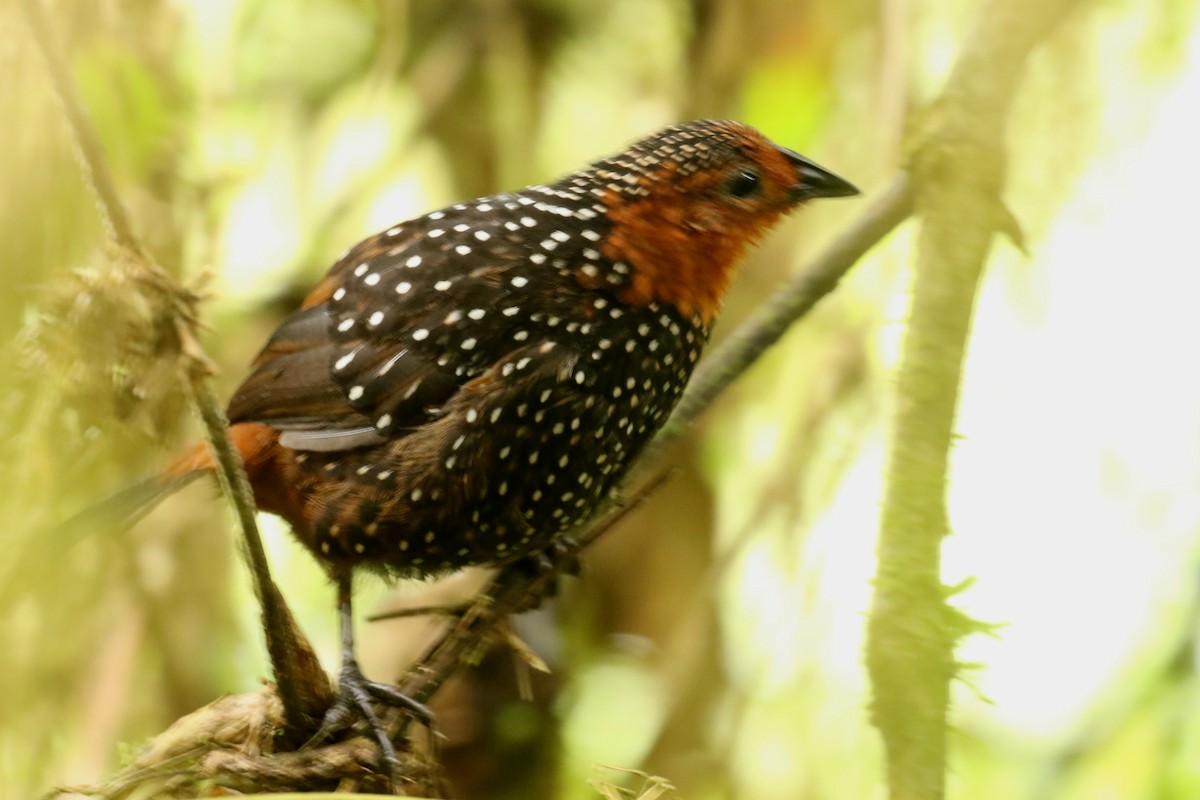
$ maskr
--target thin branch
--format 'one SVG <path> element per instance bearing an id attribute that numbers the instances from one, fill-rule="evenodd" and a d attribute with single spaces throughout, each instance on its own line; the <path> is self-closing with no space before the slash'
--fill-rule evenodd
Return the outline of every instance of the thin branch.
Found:
<path id="1" fill-rule="evenodd" d="M 133 252 L 141 252 L 140 243 L 118 194 L 99 139 L 79 99 L 69 70 L 53 38 L 48 20 L 38 0 L 21 0 L 21 5 L 37 47 L 43 59 L 61 108 L 68 122 L 81 170 L 95 197 L 101 219 L 112 241 L 122 247 Z"/>
<path id="2" fill-rule="evenodd" d="M 300 671 L 305 665 L 318 663 L 310 645 L 299 631 L 273 581 L 256 523 L 253 497 L 246 474 L 228 436 L 228 424 L 209 386 L 210 364 L 195 337 L 195 296 L 179 285 L 156 263 L 135 232 L 108 167 L 100 140 L 80 102 L 72 80 L 39 0 L 21 0 L 21 5 L 68 124 L 80 166 L 96 198 L 98 210 L 113 245 L 126 253 L 139 274 L 139 284 L 175 318 L 181 370 L 215 455 L 219 481 L 236 508 L 242 531 L 245 555 L 262 608 L 264 630 L 288 728 L 298 736 L 308 727 L 307 719 L 320 711 L 313 706 L 329 694 L 325 674 L 318 671 L 327 685 L 324 694 L 314 682 L 311 670 Z"/>
<path id="3" fill-rule="evenodd" d="M 228 437 L 228 423 L 213 394 L 201 356 L 190 348 L 199 346 L 184 330 L 185 353 L 193 353 L 188 358 L 188 385 L 194 405 L 201 417 L 218 466 L 216 473 L 223 492 L 232 499 L 243 534 L 240 548 L 252 575 L 255 592 L 259 602 L 268 653 L 282 706 L 284 723 L 291 744 L 298 746 L 313 732 L 315 725 L 333 701 L 332 688 L 311 644 L 297 624 L 285 600 L 271 577 L 269 564 L 257 526 L 252 489 L 238 453 Z"/>

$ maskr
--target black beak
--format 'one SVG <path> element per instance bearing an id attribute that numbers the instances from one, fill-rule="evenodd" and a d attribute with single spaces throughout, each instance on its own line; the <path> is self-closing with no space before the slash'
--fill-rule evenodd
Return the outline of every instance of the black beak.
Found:
<path id="1" fill-rule="evenodd" d="M 812 161 L 786 148 L 780 148 L 781 151 L 796 168 L 798 181 L 788 192 L 796 202 L 817 198 L 830 198 L 852 196 L 861 193 L 854 185 Z"/>

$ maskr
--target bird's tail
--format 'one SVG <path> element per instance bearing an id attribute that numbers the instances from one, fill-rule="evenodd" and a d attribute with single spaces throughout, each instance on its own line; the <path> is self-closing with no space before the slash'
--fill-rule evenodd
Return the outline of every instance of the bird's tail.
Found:
<path id="1" fill-rule="evenodd" d="M 201 441 L 194 444 L 161 473 L 141 480 L 86 508 L 61 524 L 59 529 L 70 537 L 61 541 L 73 543 L 92 530 L 130 527 L 152 510 L 164 499 L 201 477 L 214 472 L 215 463 L 207 442 Z M 272 429 L 251 422 L 232 426 L 229 432 L 232 443 L 248 469 L 253 469 L 271 454 L 277 436 Z"/>
<path id="2" fill-rule="evenodd" d="M 50 580 L 56 559 L 90 536 L 105 531 L 129 529 L 166 498 L 199 478 L 214 472 L 215 464 L 207 442 L 197 442 L 163 472 L 141 480 L 84 509 L 68 519 L 12 543 L 10 557 L 0 570 L 0 608 L 9 607 L 14 599 L 30 587 Z M 272 456 L 276 435 L 272 429 L 252 423 L 231 426 L 230 437 L 247 467 L 254 469 Z M 14 576 L 23 576 L 22 580 L 8 580 Z"/>
<path id="3" fill-rule="evenodd" d="M 57 525 L 55 540 L 64 548 L 71 547 L 90 534 L 101 530 L 128 529 L 137 523 L 167 497 L 175 493 L 210 471 L 203 466 L 186 464 L 181 458 L 166 471 L 140 480 L 85 508 Z"/>
<path id="4" fill-rule="evenodd" d="M 73 516 L 62 524 L 65 529 L 76 529 L 119 527 L 129 527 L 136 523 L 168 496 L 180 490 L 204 474 L 204 470 L 196 469 L 175 474 L 168 472 L 146 478 L 124 488 Z"/>
<path id="5" fill-rule="evenodd" d="M 9 558 L 0 574 L 0 608 L 7 607 L 26 592 L 53 579 L 57 565 L 65 555 L 87 538 L 103 531 L 123 530 L 131 527 L 165 498 L 205 474 L 206 469 L 184 465 L 137 482 L 82 510 L 65 520 L 42 530 L 16 535 L 10 546 Z M 182 465 L 183 459 L 175 463 Z"/>

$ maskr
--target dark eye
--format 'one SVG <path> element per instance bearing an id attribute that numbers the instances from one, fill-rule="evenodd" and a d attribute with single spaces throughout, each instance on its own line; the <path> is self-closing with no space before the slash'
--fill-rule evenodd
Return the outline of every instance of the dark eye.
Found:
<path id="1" fill-rule="evenodd" d="M 752 169 L 744 168 L 739 170 L 730 177 L 726 185 L 726 191 L 734 197 L 744 198 L 756 195 L 760 187 L 760 175 Z"/>

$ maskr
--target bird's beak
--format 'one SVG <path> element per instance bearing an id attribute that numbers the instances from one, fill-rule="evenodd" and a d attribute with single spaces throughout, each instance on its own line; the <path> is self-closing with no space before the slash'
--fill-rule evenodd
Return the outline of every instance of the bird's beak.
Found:
<path id="1" fill-rule="evenodd" d="M 790 197 L 796 202 L 817 198 L 830 198 L 856 195 L 860 193 L 854 185 L 842 178 L 801 155 L 785 148 L 778 148 L 796 169 L 798 182 L 789 189 Z"/>

